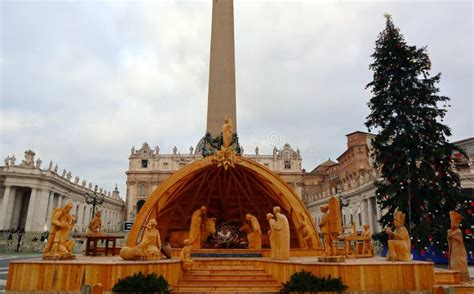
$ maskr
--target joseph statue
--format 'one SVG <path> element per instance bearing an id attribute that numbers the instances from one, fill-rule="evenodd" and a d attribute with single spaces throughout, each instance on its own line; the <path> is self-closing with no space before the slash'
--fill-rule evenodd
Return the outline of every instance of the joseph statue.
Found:
<path id="1" fill-rule="evenodd" d="M 207 212 L 207 207 L 205 206 L 200 206 L 202 207 L 198 209 L 192 214 L 190 227 L 189 234 L 189 240 L 191 244 L 192 248 L 201 248 L 201 232 L 203 225 L 204 224 Z"/>

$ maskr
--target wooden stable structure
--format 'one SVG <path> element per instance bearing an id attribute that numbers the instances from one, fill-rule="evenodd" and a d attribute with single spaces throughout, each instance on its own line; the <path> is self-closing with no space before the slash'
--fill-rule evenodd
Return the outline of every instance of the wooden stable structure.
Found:
<path id="1" fill-rule="evenodd" d="M 232 223 L 241 224 L 245 223 L 245 214 L 250 213 L 257 217 L 264 235 L 270 229 L 264 214 L 273 211 L 273 206 L 280 206 L 283 214 L 288 217 L 290 224 L 291 248 L 303 248 L 304 240 L 300 228 L 302 219 L 301 214 L 312 223 L 311 227 L 315 231 L 315 225 L 312 217 L 302 201 L 293 189 L 280 177 L 264 166 L 254 161 L 236 155 L 232 167 L 226 168 L 218 165 L 218 155 L 212 155 L 187 165 L 172 175 L 162 183 L 158 187 L 149 197 L 141 209 L 128 236 L 128 246 L 133 246 L 138 243 L 142 229 L 149 219 L 155 218 L 157 220 L 162 240 L 166 240 L 172 232 L 189 230 L 190 219 L 193 212 L 204 204 L 208 209 L 208 216 L 217 217 L 217 223 Z M 268 240 L 263 239 L 263 247 L 269 247 Z"/>
<path id="2" fill-rule="evenodd" d="M 278 261 L 267 258 L 195 258 L 195 267 L 191 273 L 182 273 L 180 260 L 175 258 L 166 260 L 140 261 L 124 261 L 117 256 L 101 257 L 78 256 L 76 260 L 59 261 L 33 260 L 20 260 L 11 262 L 6 287 L 6 291 L 79 291 L 82 285 L 86 284 L 91 286 L 101 283 L 104 290 L 109 291 L 117 281 L 140 271 L 146 274 L 154 272 L 165 277 L 174 290 L 210 292 L 215 291 L 238 291 L 277 292 L 282 283 L 288 281 L 292 274 L 303 269 L 319 276 L 341 277 L 342 281 L 349 286 L 348 291 L 431 291 L 440 285 L 459 288 L 460 293 L 473 293 L 474 285 L 459 285 L 459 276 L 457 272 L 445 270 L 435 271 L 433 263 L 416 261 L 408 262 L 389 262 L 381 258 L 352 259 L 342 263 L 319 263 L 316 257 L 293 257 L 288 261 Z M 304 251 L 295 250 L 298 256 Z"/>

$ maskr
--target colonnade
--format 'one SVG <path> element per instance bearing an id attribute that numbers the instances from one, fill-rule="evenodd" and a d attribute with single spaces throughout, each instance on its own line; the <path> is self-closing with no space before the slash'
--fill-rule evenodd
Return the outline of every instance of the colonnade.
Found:
<path id="1" fill-rule="evenodd" d="M 20 186 L 10 185 L 6 184 L 0 191 L 0 230 L 8 230 L 12 229 L 17 230 L 22 229 L 26 231 L 35 231 L 39 232 L 49 230 L 51 214 L 54 208 L 64 206 L 68 201 L 74 205 L 70 213 L 76 216 L 76 223 L 73 230 L 79 232 L 85 232 L 89 222 L 92 217 L 92 205 L 86 204 L 83 196 L 79 194 L 77 195 L 66 195 L 53 188 Z M 117 231 L 121 230 L 122 222 L 121 207 L 106 203 L 95 208 L 102 211 L 102 225 L 104 231 Z"/>

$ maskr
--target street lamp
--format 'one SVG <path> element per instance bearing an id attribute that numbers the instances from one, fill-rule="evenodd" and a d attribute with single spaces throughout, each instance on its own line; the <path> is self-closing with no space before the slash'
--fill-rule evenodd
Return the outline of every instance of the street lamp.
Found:
<path id="1" fill-rule="evenodd" d="M 344 208 L 349 206 L 350 202 L 350 200 L 348 196 L 342 196 L 341 194 L 340 199 L 340 207 L 341 207 L 340 211 L 341 217 L 341 221 L 345 220 L 344 219 L 343 214 L 343 210 Z M 352 220 L 352 212 L 351 214 L 351 222 Z M 345 224 L 345 221 L 344 222 Z"/>
<path id="2" fill-rule="evenodd" d="M 93 208 L 92 214 L 91 218 L 92 217 L 95 215 L 95 208 L 97 205 L 101 205 L 104 201 L 105 199 L 103 194 L 101 197 L 97 194 L 98 187 L 99 186 L 95 185 L 94 190 L 94 194 L 92 195 L 86 194 L 84 195 L 86 203 L 88 204 L 92 204 Z"/>

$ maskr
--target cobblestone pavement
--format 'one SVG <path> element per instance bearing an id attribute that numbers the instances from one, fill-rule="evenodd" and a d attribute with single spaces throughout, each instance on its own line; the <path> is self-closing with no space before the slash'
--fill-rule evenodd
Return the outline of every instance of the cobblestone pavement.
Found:
<path id="1" fill-rule="evenodd" d="M 18 253 L 14 252 L 16 253 L 0 253 L 0 292 L 4 292 L 5 287 L 8 273 L 8 266 L 11 261 L 16 260 L 23 259 L 27 259 L 41 256 L 41 254 L 39 253 Z"/>

